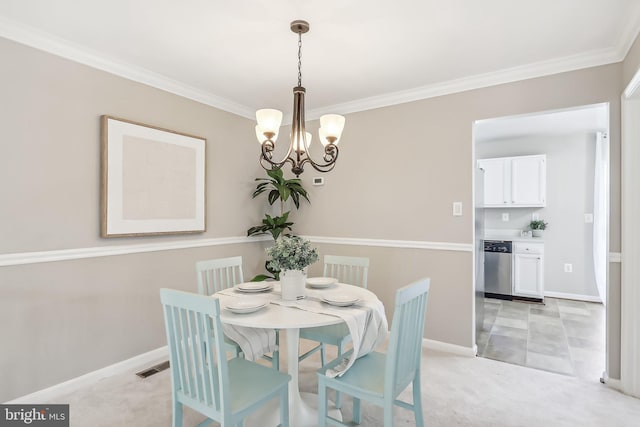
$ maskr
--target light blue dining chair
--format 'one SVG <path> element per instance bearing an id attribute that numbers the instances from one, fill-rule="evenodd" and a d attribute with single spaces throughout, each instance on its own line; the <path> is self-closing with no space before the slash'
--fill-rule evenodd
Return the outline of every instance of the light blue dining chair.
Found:
<path id="1" fill-rule="evenodd" d="M 280 419 L 282 427 L 289 427 L 288 398 L 288 386 L 291 376 L 240 358 L 227 359 L 224 345 L 219 300 L 211 297 L 169 289 L 160 289 L 160 295 L 164 313 L 166 334 L 170 355 L 170 363 L 172 384 L 173 416 L 172 426 L 178 427 L 183 425 L 183 404 L 208 417 L 198 426 L 203 426 L 214 420 L 219 422 L 222 426 L 241 426 L 244 418 L 274 398 L 280 398 Z"/>
<path id="2" fill-rule="evenodd" d="M 367 282 L 369 263 L 369 259 L 364 257 L 357 257 L 330 255 L 325 255 L 323 276 L 336 278 L 341 283 L 343 283 L 367 288 Z M 349 330 L 345 323 L 319 327 L 300 329 L 300 338 L 319 342 L 319 344 L 298 357 L 300 362 L 319 350 L 321 358 L 321 365 L 325 366 L 325 344 L 337 346 L 338 350 L 338 359 L 344 353 L 345 347 L 343 347 L 351 341 Z M 341 409 L 341 397 L 339 393 L 336 396 L 336 407 Z"/>
<path id="3" fill-rule="evenodd" d="M 361 398 L 370 401 L 384 409 L 384 427 L 393 427 L 393 405 L 413 410 L 417 427 L 424 427 L 424 421 L 422 411 L 420 373 L 422 342 L 430 279 L 424 278 L 400 289 L 396 293 L 395 308 L 387 354 L 372 352 L 356 360 L 349 370 L 340 377 L 330 378 L 325 373 L 343 361 L 339 358 L 318 370 L 319 410 L 319 426 L 324 427 L 328 424 L 336 426 L 348 426 L 327 414 L 327 387 L 353 396 L 353 420 L 356 425 L 361 423 Z M 413 405 L 397 399 L 398 395 L 407 388 L 412 383 L 413 395 Z"/>
<path id="4" fill-rule="evenodd" d="M 242 267 L 242 257 L 239 256 L 224 258 L 200 261 L 196 262 L 196 267 L 198 290 L 201 295 L 211 295 L 222 290 L 234 287 L 236 285 L 244 282 Z M 272 365 L 275 370 L 279 370 L 279 331 L 276 331 L 276 349 L 273 353 L 273 356 L 264 355 L 263 358 L 272 362 Z M 232 353 L 235 357 L 241 355 L 241 350 L 236 342 L 225 336 L 225 343 L 227 350 Z"/>

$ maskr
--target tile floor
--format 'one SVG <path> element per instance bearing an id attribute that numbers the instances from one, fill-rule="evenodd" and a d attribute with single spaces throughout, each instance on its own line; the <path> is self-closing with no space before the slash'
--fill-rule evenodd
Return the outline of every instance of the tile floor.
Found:
<path id="1" fill-rule="evenodd" d="M 603 304 L 552 298 L 545 298 L 544 304 L 500 300 L 485 298 L 484 303 L 484 324 L 483 331 L 478 338 L 478 355 L 487 358 L 563 374 L 576 376 L 591 381 L 599 381 L 605 366 L 605 309 Z"/>

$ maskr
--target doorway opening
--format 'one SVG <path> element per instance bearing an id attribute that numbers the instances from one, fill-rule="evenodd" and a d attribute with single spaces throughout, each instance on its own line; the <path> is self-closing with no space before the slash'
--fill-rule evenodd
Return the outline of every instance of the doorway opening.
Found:
<path id="1" fill-rule="evenodd" d="M 476 340 L 478 356 L 584 378 L 593 381 L 600 380 L 606 368 L 606 312 L 609 218 L 609 105 L 605 103 L 565 109 L 476 121 L 473 128 L 474 164 L 476 168 L 474 203 L 476 207 L 475 253 L 476 265 Z M 536 224 L 543 229 L 540 237 L 536 237 Z"/>

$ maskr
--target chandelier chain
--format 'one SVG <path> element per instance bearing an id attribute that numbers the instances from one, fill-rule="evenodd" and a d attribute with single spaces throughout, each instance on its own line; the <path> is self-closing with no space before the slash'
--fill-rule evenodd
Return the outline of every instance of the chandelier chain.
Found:
<path id="1" fill-rule="evenodd" d="M 301 61 L 302 53 L 301 55 L 302 43 L 302 33 L 298 32 L 299 37 L 298 44 L 298 86 L 302 86 L 301 83 L 302 74 L 301 73 Z"/>

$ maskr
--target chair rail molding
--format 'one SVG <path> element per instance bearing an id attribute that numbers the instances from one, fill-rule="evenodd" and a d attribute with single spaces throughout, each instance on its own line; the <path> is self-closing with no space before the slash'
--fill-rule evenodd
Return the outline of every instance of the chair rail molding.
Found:
<path id="1" fill-rule="evenodd" d="M 418 249 L 426 249 L 452 251 L 473 252 L 473 244 L 469 243 L 436 242 L 426 241 L 400 240 L 373 239 L 363 238 L 336 237 L 314 236 L 304 235 L 303 237 L 315 243 L 344 245 L 361 246 L 384 247 Z"/>
<path id="2" fill-rule="evenodd" d="M 205 239 L 184 240 L 158 243 L 93 247 L 56 250 L 33 252 L 25 252 L 4 254 L 0 254 L 0 267 L 16 265 L 61 261 L 110 256 L 162 251 L 166 250 L 185 249 L 203 247 L 256 242 L 270 240 L 271 236 L 260 236 L 256 237 L 228 237 Z"/>

